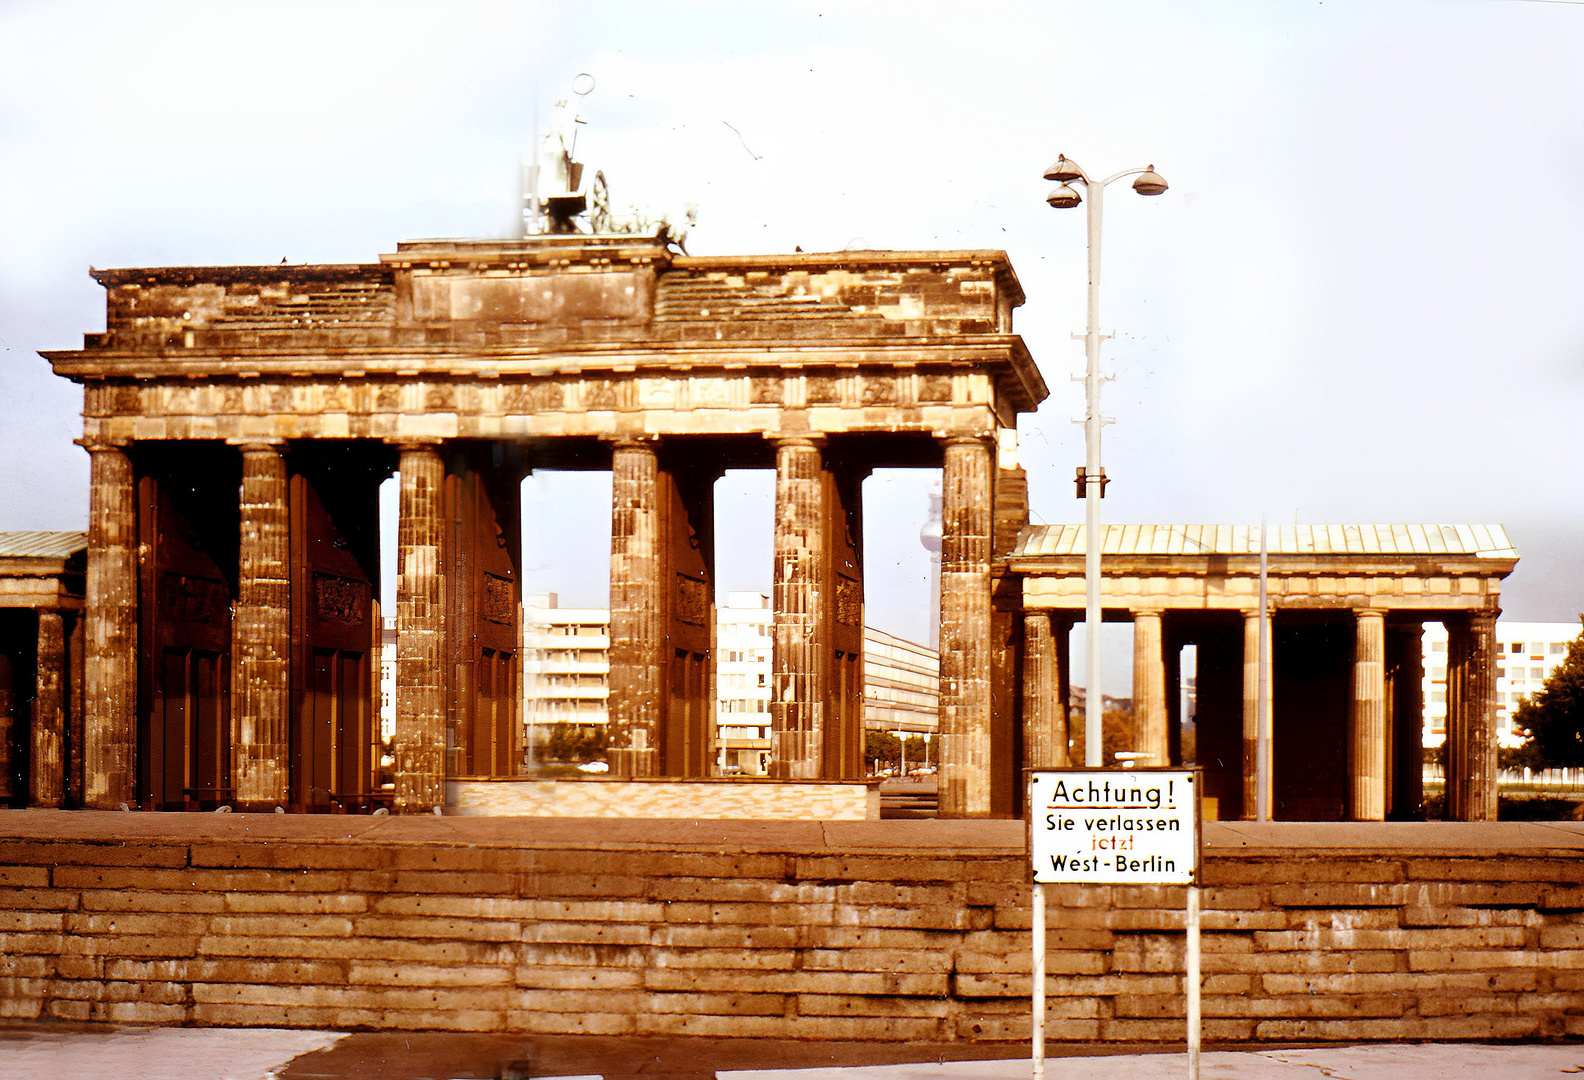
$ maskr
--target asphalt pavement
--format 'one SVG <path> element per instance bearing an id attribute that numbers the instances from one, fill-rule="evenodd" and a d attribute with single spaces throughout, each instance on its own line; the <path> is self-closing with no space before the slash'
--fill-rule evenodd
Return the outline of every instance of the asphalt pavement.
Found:
<path id="1" fill-rule="evenodd" d="M 1027 1047 L 950 1044 L 820 1043 L 787 1040 L 504 1035 L 453 1033 L 341 1033 L 275 1029 L 95 1028 L 0 1026 L 0 1075 L 9 1080 L 477 1080 L 523 1080 L 527 1077 L 600 1077 L 615 1080 L 1025 1080 L 1032 1074 Z M 1555 1080 L 1584 1073 L 1584 1043 L 1565 1044 L 1377 1044 L 1296 1048 L 1209 1049 L 1201 1061 L 1201 1080 Z M 1137 1047 L 1063 1047 L 1045 1062 L 1047 1080 L 1180 1080 L 1187 1076 L 1186 1055 Z"/>

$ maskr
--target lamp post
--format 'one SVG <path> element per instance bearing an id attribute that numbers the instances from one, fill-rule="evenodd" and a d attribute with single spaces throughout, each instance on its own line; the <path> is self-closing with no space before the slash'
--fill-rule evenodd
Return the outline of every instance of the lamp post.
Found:
<path id="1" fill-rule="evenodd" d="M 1044 179 L 1061 184 L 1046 198 L 1049 205 L 1059 209 L 1072 208 L 1084 201 L 1072 183 L 1082 184 L 1088 197 L 1087 220 L 1088 254 L 1088 314 L 1086 335 L 1086 414 L 1085 419 L 1086 463 L 1077 473 L 1077 485 L 1086 503 L 1086 646 L 1085 765 L 1092 768 L 1102 765 L 1103 699 L 1101 684 L 1101 538 L 1099 502 L 1107 482 L 1101 462 L 1101 436 L 1100 391 L 1103 380 L 1099 367 L 1100 342 L 1104 336 L 1099 332 L 1098 305 L 1101 260 L 1101 220 L 1104 189 L 1116 180 L 1137 175 L 1132 188 L 1141 195 L 1156 196 L 1167 190 L 1167 182 L 1149 166 L 1122 171 L 1095 182 L 1079 166 L 1062 155 L 1044 174 Z"/>

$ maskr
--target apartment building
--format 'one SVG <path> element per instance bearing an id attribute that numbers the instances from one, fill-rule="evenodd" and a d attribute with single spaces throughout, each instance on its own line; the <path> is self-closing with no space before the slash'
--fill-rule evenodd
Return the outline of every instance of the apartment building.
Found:
<path id="1" fill-rule="evenodd" d="M 607 722 L 610 629 L 608 608 L 560 607 L 557 593 L 530 595 L 524 606 L 522 654 L 523 715 L 530 763 L 550 733 L 552 724 L 570 723 L 583 728 L 602 728 Z"/>
<path id="2" fill-rule="evenodd" d="M 553 724 L 570 723 L 586 728 L 603 726 L 607 720 L 609 616 L 606 608 L 561 608 L 555 594 L 533 595 L 525 606 L 523 652 L 524 717 L 530 747 L 541 748 Z M 771 747 L 772 612 L 768 595 L 756 592 L 730 592 L 716 610 L 715 667 L 716 770 L 724 775 L 764 775 L 768 770 Z M 866 625 L 864 665 L 865 728 L 931 736 L 938 730 L 939 660 L 937 651 Z"/>

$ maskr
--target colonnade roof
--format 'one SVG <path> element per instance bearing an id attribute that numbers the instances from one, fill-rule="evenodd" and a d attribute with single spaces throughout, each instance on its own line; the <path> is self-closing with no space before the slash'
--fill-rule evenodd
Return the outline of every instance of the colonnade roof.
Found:
<path id="1" fill-rule="evenodd" d="M 1404 524 L 1333 524 L 1278 525 L 1267 528 L 1266 548 L 1270 555 L 1326 556 L 1331 555 L 1441 555 L 1496 559 L 1516 559 L 1518 555 L 1503 526 L 1496 524 Z M 1104 526 L 1103 554 L 1121 556 L 1257 555 L 1260 550 L 1260 527 L 1244 525 L 1111 524 Z M 1010 558 L 1014 559 L 1087 554 L 1087 529 L 1079 524 L 1031 526 L 1022 530 Z"/>
<path id="2" fill-rule="evenodd" d="M 84 550 L 88 547 L 88 533 L 68 531 L 2 531 L 0 535 L 0 558 L 44 558 L 63 559 Z"/>

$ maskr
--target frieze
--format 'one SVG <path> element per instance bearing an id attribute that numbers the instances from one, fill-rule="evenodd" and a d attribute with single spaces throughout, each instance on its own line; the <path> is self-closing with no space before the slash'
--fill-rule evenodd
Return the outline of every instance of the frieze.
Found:
<path id="1" fill-rule="evenodd" d="M 706 580 L 679 573 L 676 577 L 676 603 L 675 608 L 677 621 L 701 627 L 708 625 L 709 613 L 709 600 Z"/>
<path id="2" fill-rule="evenodd" d="M 336 575 L 315 571 L 314 576 L 314 610 L 319 621 L 353 626 L 368 620 L 371 608 L 371 591 L 369 583 Z"/>
<path id="3" fill-rule="evenodd" d="M 512 580 L 492 574 L 486 573 L 483 581 L 482 616 L 487 621 L 501 625 L 512 625 L 517 607 L 515 586 Z"/>
<path id="4" fill-rule="evenodd" d="M 837 574 L 836 579 L 836 621 L 842 626 L 857 627 L 862 625 L 863 592 L 861 582 L 848 576 Z"/>
<path id="5" fill-rule="evenodd" d="M 229 589 L 223 581 L 169 572 L 160 575 L 157 597 L 158 610 L 162 619 L 183 622 L 210 622 L 229 618 L 230 600 Z"/>
<path id="6" fill-rule="evenodd" d="M 812 376 L 807 379 L 806 390 L 806 399 L 809 404 L 839 404 L 841 400 L 841 379 L 827 376 Z"/>
<path id="7" fill-rule="evenodd" d="M 952 398 L 952 380 L 950 376 L 940 375 L 925 375 L 919 378 L 919 388 L 918 397 L 919 401 L 931 403 L 940 402 L 950 402 Z"/>

